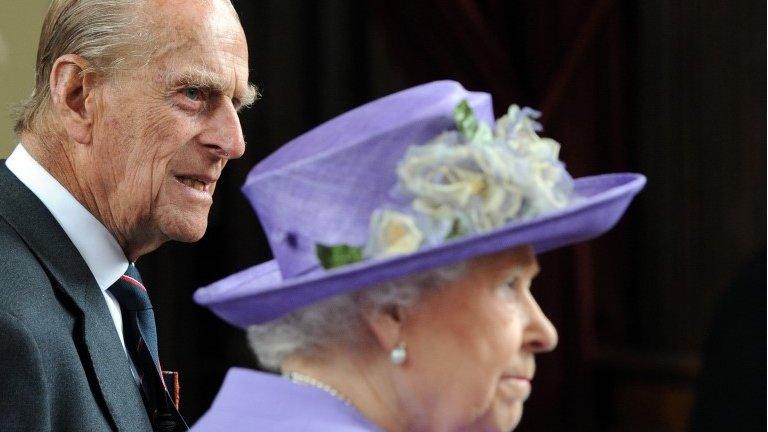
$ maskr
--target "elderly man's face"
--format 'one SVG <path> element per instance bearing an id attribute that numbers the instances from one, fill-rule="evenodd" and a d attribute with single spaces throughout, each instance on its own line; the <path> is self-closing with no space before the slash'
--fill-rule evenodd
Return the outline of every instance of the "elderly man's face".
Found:
<path id="1" fill-rule="evenodd" d="M 529 246 L 478 258 L 470 261 L 466 273 L 458 280 L 424 298 L 403 321 L 403 338 L 408 348 L 408 361 L 400 368 L 399 385 L 406 407 L 412 410 L 410 417 L 420 419 L 433 430 L 492 431 L 508 431 L 515 427 L 521 418 L 523 404 L 529 395 L 535 370 L 534 354 L 552 350 L 558 341 L 556 331 L 540 309 L 529 290 L 531 282 L 538 271 L 536 259 Z"/>
<path id="2" fill-rule="evenodd" d="M 105 82 L 98 100 L 93 129 L 93 171 L 108 200 L 99 212 L 124 243 L 155 243 L 167 240 L 197 241 L 204 233 L 216 183 L 227 160 L 242 156 L 245 146 L 237 112 L 242 102 L 252 96 L 248 84 L 247 46 L 243 31 L 231 9 L 221 1 L 160 2 L 154 13 L 158 53 L 149 65 L 121 73 Z"/>

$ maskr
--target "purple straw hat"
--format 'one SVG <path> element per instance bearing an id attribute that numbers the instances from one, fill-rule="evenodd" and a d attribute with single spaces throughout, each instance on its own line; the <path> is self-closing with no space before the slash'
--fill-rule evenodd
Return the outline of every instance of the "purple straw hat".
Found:
<path id="1" fill-rule="evenodd" d="M 455 129 L 454 111 L 460 102 L 466 101 L 479 122 L 494 125 L 491 97 L 487 93 L 469 92 L 456 82 L 438 81 L 414 87 L 369 103 L 339 116 L 292 140 L 253 168 L 242 190 L 253 206 L 265 231 L 275 259 L 229 276 L 195 292 L 194 300 L 231 324 L 241 328 L 266 322 L 316 302 L 392 279 L 522 245 L 531 245 L 537 254 L 593 238 L 611 229 L 618 221 L 634 197 L 645 185 L 645 176 L 629 173 L 609 174 L 579 178 L 572 181 L 573 198 L 561 208 L 531 217 L 513 220 L 490 230 L 468 234 L 436 244 L 422 246 L 413 252 L 380 258 L 372 258 L 330 269 L 324 268 L 317 256 L 316 244 L 364 245 L 368 239 L 372 214 L 393 200 L 393 189 L 398 183 L 398 166 L 409 148 L 429 141 L 445 131 Z"/>

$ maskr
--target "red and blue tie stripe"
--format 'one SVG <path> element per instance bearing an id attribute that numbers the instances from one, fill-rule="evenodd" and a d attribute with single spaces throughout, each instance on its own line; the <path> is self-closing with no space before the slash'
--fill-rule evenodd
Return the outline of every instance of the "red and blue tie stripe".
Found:
<path id="1" fill-rule="evenodd" d="M 136 368 L 142 393 L 153 428 L 157 431 L 187 431 L 188 427 L 179 413 L 166 387 L 160 365 L 157 343 L 157 339 L 154 315 L 148 293 L 135 266 L 131 264 L 126 272 L 107 290 L 114 295 L 120 305 L 123 322 L 123 333 L 127 351 Z"/>

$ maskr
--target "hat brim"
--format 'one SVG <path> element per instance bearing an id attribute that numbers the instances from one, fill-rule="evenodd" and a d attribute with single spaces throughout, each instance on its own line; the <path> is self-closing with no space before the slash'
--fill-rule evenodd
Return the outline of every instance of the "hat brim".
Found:
<path id="1" fill-rule="evenodd" d="M 646 179 L 642 174 L 620 173 L 579 178 L 575 180 L 574 201 L 561 210 L 525 220 L 511 222 L 494 230 L 451 240 L 437 246 L 421 249 L 413 253 L 382 259 L 373 259 L 330 270 L 284 280 L 274 260 L 254 266 L 197 290 L 194 295 L 195 302 L 211 309 L 217 316 L 235 326 L 242 328 L 272 320 L 297 309 L 331 297 L 411 274 L 466 260 L 475 257 L 523 245 L 531 245 L 537 254 L 594 238 L 610 230 L 619 220 L 634 197 L 645 185 Z"/>

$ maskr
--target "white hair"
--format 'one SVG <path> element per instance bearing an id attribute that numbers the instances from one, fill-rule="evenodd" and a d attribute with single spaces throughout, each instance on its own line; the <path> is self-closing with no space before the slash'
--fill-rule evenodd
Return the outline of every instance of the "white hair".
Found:
<path id="1" fill-rule="evenodd" d="M 51 101 L 49 78 L 54 64 L 59 57 L 66 54 L 76 54 L 88 61 L 91 66 L 90 72 L 106 73 L 117 65 L 121 63 L 140 46 L 143 40 L 148 40 L 146 21 L 137 12 L 142 9 L 135 0 L 53 0 L 44 19 L 37 51 L 35 74 L 35 86 L 31 95 L 20 107 L 14 131 L 19 134 L 25 131 L 40 131 L 40 115 L 49 109 Z"/>
<path id="2" fill-rule="evenodd" d="M 450 265 L 379 284 L 369 288 L 333 297 L 324 301 L 293 312 L 270 322 L 249 327 L 247 332 L 249 344 L 263 367 L 277 371 L 286 357 L 297 355 L 305 357 L 313 357 L 335 348 L 357 346 L 370 337 L 370 331 L 363 318 L 363 311 L 375 312 L 389 310 L 394 307 L 411 308 L 426 294 L 461 277 L 466 269 L 466 263 L 461 263 Z"/>

